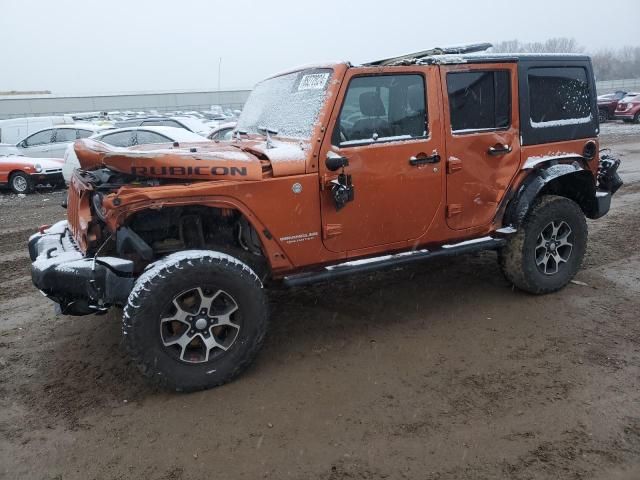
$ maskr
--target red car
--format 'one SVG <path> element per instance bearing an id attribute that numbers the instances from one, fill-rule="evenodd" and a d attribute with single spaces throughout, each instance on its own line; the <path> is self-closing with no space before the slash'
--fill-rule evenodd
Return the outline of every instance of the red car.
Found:
<path id="1" fill-rule="evenodd" d="M 623 120 L 626 122 L 640 123 L 640 93 L 629 93 L 628 95 L 619 101 L 615 113 L 614 118 Z"/>
<path id="2" fill-rule="evenodd" d="M 617 107 L 620 100 L 626 96 L 627 96 L 627 92 L 623 91 L 617 91 L 613 93 L 597 96 L 598 110 L 599 122 L 603 123 L 610 119 L 614 118 L 615 112 Z"/>
<path id="3" fill-rule="evenodd" d="M 11 155 L 0 155 L 0 186 L 7 186 L 17 194 L 25 194 L 33 191 L 36 185 L 47 184 L 54 186 L 65 186 L 62 174 L 63 160 L 52 158 L 32 158 L 20 155 L 9 154 Z"/>

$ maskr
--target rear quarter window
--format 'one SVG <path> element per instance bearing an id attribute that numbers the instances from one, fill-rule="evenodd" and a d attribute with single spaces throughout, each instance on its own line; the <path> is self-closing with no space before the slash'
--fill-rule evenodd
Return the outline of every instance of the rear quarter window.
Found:
<path id="1" fill-rule="evenodd" d="M 535 128 L 541 128 L 592 122 L 591 109 L 591 95 L 586 68 L 580 67 L 539 67 L 529 69 L 528 78 L 530 105 L 530 118 L 531 126 Z"/>

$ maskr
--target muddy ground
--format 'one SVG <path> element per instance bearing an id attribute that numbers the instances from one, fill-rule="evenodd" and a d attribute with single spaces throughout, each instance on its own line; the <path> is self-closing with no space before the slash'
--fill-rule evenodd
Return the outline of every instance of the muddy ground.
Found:
<path id="1" fill-rule="evenodd" d="M 235 382 L 214 390 L 186 395 L 153 390 L 142 379 L 121 348 L 118 312 L 100 317 L 55 317 L 51 304 L 31 286 L 25 241 L 38 225 L 65 218 L 59 205 L 65 193 L 45 191 L 23 198 L 0 192 L 0 477 L 8 479 L 337 479 L 640 479 L 640 126 L 607 126 L 602 142 L 624 155 L 622 174 L 626 183 L 613 202 L 612 213 L 590 225 L 589 253 L 575 283 L 556 294 L 538 297 L 512 290 L 500 274 L 493 253 L 472 255 L 295 291 L 272 294 L 273 325 L 265 347 L 254 366 Z"/>

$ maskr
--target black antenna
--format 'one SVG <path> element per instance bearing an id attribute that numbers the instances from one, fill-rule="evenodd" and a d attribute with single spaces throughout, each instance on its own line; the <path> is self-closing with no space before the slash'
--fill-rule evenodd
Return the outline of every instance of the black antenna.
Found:
<path id="1" fill-rule="evenodd" d="M 451 54 L 463 54 L 480 52 L 485 51 L 493 46 L 491 43 L 479 43 L 455 47 L 435 48 L 419 52 L 407 54 L 400 56 L 369 62 L 362 65 L 367 66 L 379 66 L 390 65 L 415 64 L 419 60 L 426 57 Z"/>

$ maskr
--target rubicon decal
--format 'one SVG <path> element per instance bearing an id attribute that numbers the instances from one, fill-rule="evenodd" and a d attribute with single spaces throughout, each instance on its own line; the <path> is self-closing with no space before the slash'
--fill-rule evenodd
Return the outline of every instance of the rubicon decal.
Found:
<path id="1" fill-rule="evenodd" d="M 131 166 L 131 174 L 139 176 L 183 176 L 187 177 L 198 176 L 247 176 L 247 167 L 225 166 L 215 166 L 211 167 L 207 166 Z"/>

